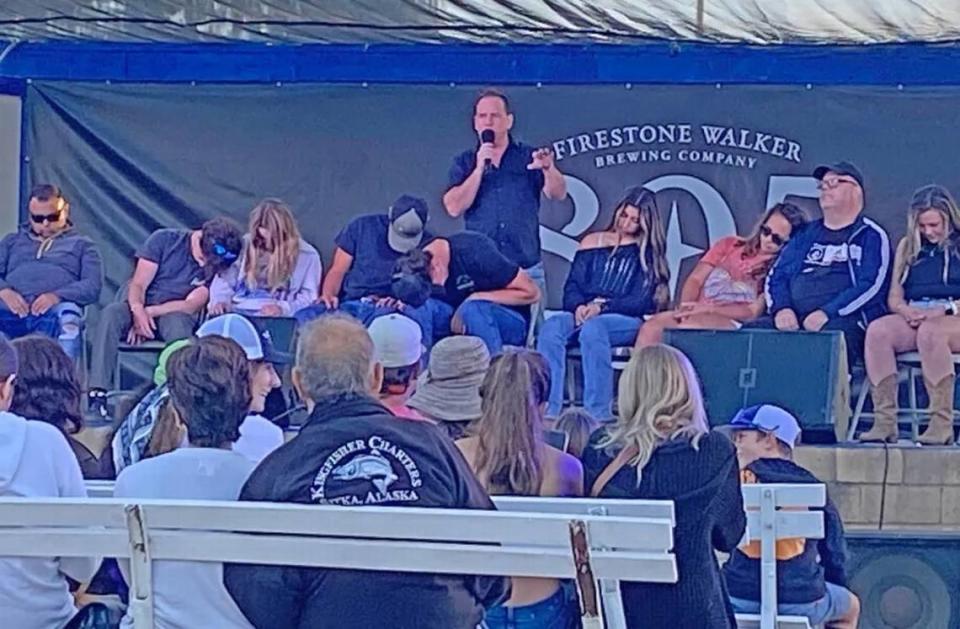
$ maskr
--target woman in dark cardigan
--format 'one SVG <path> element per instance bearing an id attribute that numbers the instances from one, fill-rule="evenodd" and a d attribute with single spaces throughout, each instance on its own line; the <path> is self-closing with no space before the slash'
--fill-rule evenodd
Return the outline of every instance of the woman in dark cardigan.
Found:
<path id="1" fill-rule="evenodd" d="M 583 454 L 586 485 L 596 497 L 674 500 L 676 517 L 674 545 L 679 577 L 677 584 L 623 583 L 621 587 L 628 626 L 647 629 L 662 628 L 733 629 L 736 625 L 714 551 L 731 552 L 743 536 L 746 525 L 734 446 L 724 435 L 708 431 L 698 378 L 688 359 L 679 350 L 656 344 L 635 352 L 620 381 L 618 423 L 595 432 Z"/>

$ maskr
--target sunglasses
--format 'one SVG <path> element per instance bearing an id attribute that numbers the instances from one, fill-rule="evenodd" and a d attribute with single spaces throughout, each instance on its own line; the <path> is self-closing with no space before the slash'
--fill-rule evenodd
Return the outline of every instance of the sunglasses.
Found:
<path id="1" fill-rule="evenodd" d="M 50 214 L 30 214 L 31 221 L 37 224 L 42 224 L 47 222 L 53 223 L 59 221 L 62 215 L 62 209 Z"/>
<path id="2" fill-rule="evenodd" d="M 776 246 L 782 247 L 789 242 L 789 238 L 785 238 L 774 232 L 772 229 L 765 225 L 760 228 L 761 235 L 765 237 L 769 237 Z"/>

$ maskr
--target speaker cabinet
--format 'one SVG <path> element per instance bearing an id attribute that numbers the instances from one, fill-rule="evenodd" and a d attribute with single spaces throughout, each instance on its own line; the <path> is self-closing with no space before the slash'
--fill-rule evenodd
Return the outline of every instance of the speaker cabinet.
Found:
<path id="1" fill-rule="evenodd" d="M 960 629 L 960 534 L 952 535 L 908 533 L 848 533 L 847 542 L 850 556 L 847 564 L 850 588 L 859 596 L 861 603 L 860 629 Z"/>
<path id="2" fill-rule="evenodd" d="M 762 403 L 776 404 L 792 412 L 798 419 L 805 432 L 809 429 L 833 430 L 833 403 L 839 365 L 841 334 L 837 332 L 787 332 L 745 329 L 736 331 L 690 330 L 667 330 L 664 337 L 666 343 L 681 350 L 690 360 L 701 379 L 710 425 L 727 424 L 740 408 Z"/>

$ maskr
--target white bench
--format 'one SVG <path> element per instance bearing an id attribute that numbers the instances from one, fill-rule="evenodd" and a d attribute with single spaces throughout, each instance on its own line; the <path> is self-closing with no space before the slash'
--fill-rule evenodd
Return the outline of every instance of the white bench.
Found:
<path id="1" fill-rule="evenodd" d="M 820 539 L 824 537 L 824 514 L 821 510 L 811 511 L 802 509 L 822 507 L 826 504 L 826 487 L 821 484 L 746 484 L 742 489 L 748 524 L 744 542 L 759 541 L 761 546 L 761 614 L 736 614 L 738 629 L 810 629 L 811 625 L 806 617 L 778 615 L 777 590 L 776 540 L 794 538 Z"/>
<path id="2" fill-rule="evenodd" d="M 153 627 L 152 561 L 171 560 L 206 561 L 413 572 L 565 578 L 576 579 L 580 588 L 585 628 L 604 627 L 595 585 L 599 580 L 674 583 L 678 577 L 673 548 L 673 522 L 666 518 L 632 518 L 607 515 L 537 513 L 522 509 L 495 511 L 385 507 L 346 507 L 244 502 L 240 503 L 160 500 L 0 498 L 0 556 L 43 557 L 114 557 L 130 560 L 130 612 L 138 629 Z M 622 610 L 608 610 L 613 617 L 622 617 Z"/>

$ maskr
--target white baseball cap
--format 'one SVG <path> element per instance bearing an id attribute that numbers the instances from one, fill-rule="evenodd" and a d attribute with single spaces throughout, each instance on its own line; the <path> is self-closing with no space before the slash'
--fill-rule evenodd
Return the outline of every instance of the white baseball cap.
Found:
<path id="1" fill-rule="evenodd" d="M 250 320 L 238 314 L 229 313 L 208 320 L 202 324 L 195 334 L 199 339 L 208 336 L 221 336 L 235 341 L 243 350 L 248 360 L 253 361 L 264 361 L 276 364 L 286 364 L 291 362 L 290 353 L 280 352 L 275 349 L 268 332 L 259 330 Z"/>
<path id="2" fill-rule="evenodd" d="M 376 318 L 368 327 L 368 332 L 374 344 L 375 359 L 385 368 L 405 367 L 418 363 L 423 354 L 422 337 L 422 332 L 418 324 L 411 319 L 398 313 L 394 313 Z"/>
<path id="3" fill-rule="evenodd" d="M 792 449 L 796 446 L 801 433 L 801 429 L 797 420 L 790 412 L 778 406 L 770 404 L 763 404 L 740 409 L 728 425 L 721 427 L 721 431 L 729 433 L 741 430 L 754 430 L 773 435 L 780 441 Z"/>

